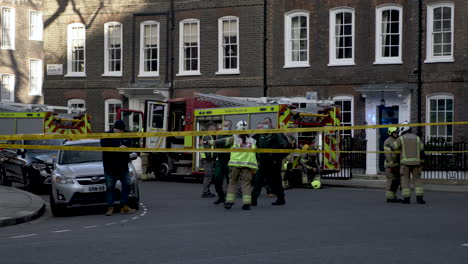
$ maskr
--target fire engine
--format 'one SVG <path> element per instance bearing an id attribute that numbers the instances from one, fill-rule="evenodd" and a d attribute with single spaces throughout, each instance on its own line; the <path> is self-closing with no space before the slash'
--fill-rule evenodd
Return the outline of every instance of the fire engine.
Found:
<path id="1" fill-rule="evenodd" d="M 117 119 L 122 119 L 128 124 L 131 131 L 161 132 L 170 131 L 202 131 L 206 129 L 206 124 L 211 121 L 217 124 L 219 130 L 224 120 L 229 120 L 234 124 L 241 120 L 245 120 L 249 125 L 249 129 L 257 129 L 257 124 L 263 121 L 267 117 L 271 119 L 277 128 L 304 127 L 338 126 L 340 115 L 339 109 L 334 107 L 330 101 L 312 101 L 310 109 L 299 109 L 291 103 L 278 98 L 237 98 L 211 94 L 200 94 L 196 93 L 194 97 L 186 98 L 170 99 L 165 102 L 147 101 L 144 112 L 128 109 L 118 109 Z M 145 148 L 157 148 L 180 149 L 179 153 L 168 153 L 162 152 L 149 154 L 149 160 L 148 173 L 154 173 L 156 178 L 167 177 L 195 177 L 204 175 L 201 166 L 199 153 L 184 152 L 184 149 L 199 148 L 200 141 L 198 136 L 182 136 L 178 137 L 148 137 L 142 141 Z M 297 149 L 305 144 L 314 145 L 319 149 L 328 150 L 324 155 L 320 155 L 323 173 L 339 171 L 339 131 L 331 131 L 328 132 L 289 133 L 295 140 Z"/>

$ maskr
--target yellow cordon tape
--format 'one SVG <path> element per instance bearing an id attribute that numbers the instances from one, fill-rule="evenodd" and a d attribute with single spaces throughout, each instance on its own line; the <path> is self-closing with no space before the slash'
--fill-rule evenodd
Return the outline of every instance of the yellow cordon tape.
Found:
<path id="1" fill-rule="evenodd" d="M 124 152 L 149 152 L 172 153 L 177 153 L 184 152 L 188 153 L 203 152 L 226 153 L 233 152 L 244 152 L 267 153 L 325 153 L 329 152 L 348 153 L 394 153 L 396 154 L 401 152 L 397 151 L 331 151 L 291 149 L 191 149 L 178 149 L 156 148 L 144 148 L 124 147 L 126 148 L 118 147 L 95 147 L 73 146 L 58 146 L 36 145 L 5 144 L 0 144 L 0 148 L 19 149 L 35 149 L 58 150 L 85 151 L 101 151 Z M 441 154 L 466 153 L 467 151 L 425 151 L 425 153 L 434 154 L 434 153 Z"/>
<path id="2" fill-rule="evenodd" d="M 136 132 L 114 133 L 98 133 L 76 134 L 41 134 L 19 135 L 0 135 L 0 140 L 35 140 L 58 139 L 90 139 L 113 138 L 135 138 L 158 137 L 192 136 L 219 135 L 248 134 L 261 134 L 284 133 L 307 132 L 315 132 L 332 131 L 373 129 L 395 127 L 408 127 L 429 126 L 452 125 L 468 125 L 468 122 L 445 122 L 441 123 L 425 123 L 403 124 L 378 125 L 360 126 L 329 126 L 321 127 L 299 128 L 256 129 L 239 131 L 235 130 L 200 131 L 156 132 Z"/>

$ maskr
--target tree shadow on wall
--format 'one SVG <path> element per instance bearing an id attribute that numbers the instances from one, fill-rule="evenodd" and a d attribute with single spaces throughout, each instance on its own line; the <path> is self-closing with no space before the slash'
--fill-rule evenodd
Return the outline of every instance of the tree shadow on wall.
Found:
<path id="1" fill-rule="evenodd" d="M 44 28 L 48 27 L 64 13 L 67 8 L 69 4 L 71 4 L 74 12 L 79 16 L 81 23 L 85 25 L 87 29 L 88 28 L 93 24 L 97 16 L 104 6 L 104 0 L 99 0 L 99 3 L 100 2 L 98 7 L 90 17 L 89 15 L 89 20 L 87 24 L 86 19 L 81 12 L 78 6 L 77 5 L 75 0 L 56 0 L 58 7 L 56 11 L 44 22 Z"/>

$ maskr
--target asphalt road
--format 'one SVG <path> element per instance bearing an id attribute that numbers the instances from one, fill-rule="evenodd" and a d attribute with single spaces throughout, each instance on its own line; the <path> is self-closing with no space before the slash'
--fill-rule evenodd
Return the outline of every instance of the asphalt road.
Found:
<path id="1" fill-rule="evenodd" d="M 271 207 L 272 198 L 262 197 L 257 207 L 250 211 L 241 211 L 239 203 L 230 211 L 212 204 L 213 199 L 200 199 L 201 185 L 186 183 L 152 182 L 140 182 L 143 207 L 136 214 L 104 216 L 105 208 L 94 208 L 86 210 L 74 210 L 68 217 L 54 218 L 48 213 L 40 219 L 29 223 L 0 229 L 0 264 L 29 263 L 185 263 L 217 264 L 222 263 L 309 263 L 431 263 L 468 264 L 468 195 L 462 194 L 430 192 L 426 194 L 427 205 L 385 204 L 383 191 L 331 188 L 317 190 L 295 189 L 287 191 L 287 205 L 282 207 Z"/>

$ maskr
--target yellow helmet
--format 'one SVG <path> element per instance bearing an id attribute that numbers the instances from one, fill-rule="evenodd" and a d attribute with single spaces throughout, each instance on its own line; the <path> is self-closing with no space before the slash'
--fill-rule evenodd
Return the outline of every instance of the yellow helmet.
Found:
<path id="1" fill-rule="evenodd" d="M 310 148 L 311 147 L 307 144 L 304 144 L 302 148 L 302 150 L 309 150 Z"/>
<path id="2" fill-rule="evenodd" d="M 392 127 L 388 128 L 388 134 L 391 135 L 396 132 L 397 134 L 399 132 L 397 127 Z"/>

